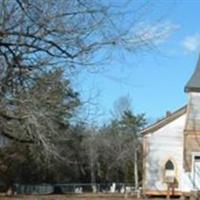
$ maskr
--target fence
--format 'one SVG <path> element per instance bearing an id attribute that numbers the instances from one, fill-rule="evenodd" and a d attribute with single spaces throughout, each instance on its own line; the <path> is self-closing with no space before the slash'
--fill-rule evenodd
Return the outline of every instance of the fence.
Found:
<path id="1" fill-rule="evenodd" d="M 135 189 L 132 184 L 118 183 L 105 183 L 107 184 L 101 183 L 94 184 L 86 183 L 73 183 L 69 184 L 45 184 L 31 185 L 15 184 L 15 189 L 18 194 L 60 194 L 75 193 L 79 194 L 80 193 L 92 192 L 105 193 L 116 193 L 135 192 Z"/>
<path id="2" fill-rule="evenodd" d="M 54 188 L 53 185 L 46 184 L 36 185 L 26 185 L 16 184 L 15 187 L 15 191 L 19 194 L 50 194 L 54 192 Z"/>

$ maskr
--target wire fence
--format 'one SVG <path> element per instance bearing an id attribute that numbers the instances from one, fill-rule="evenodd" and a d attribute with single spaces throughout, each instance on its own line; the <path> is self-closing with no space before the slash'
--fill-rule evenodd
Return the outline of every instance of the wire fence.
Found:
<path id="1" fill-rule="evenodd" d="M 69 184 L 39 184 L 35 185 L 15 184 L 14 189 L 18 194 L 59 194 L 76 193 L 76 194 L 92 192 L 97 193 L 132 193 L 137 192 L 132 184 L 118 183 L 99 183 L 95 184 L 87 183 L 71 183 Z"/>

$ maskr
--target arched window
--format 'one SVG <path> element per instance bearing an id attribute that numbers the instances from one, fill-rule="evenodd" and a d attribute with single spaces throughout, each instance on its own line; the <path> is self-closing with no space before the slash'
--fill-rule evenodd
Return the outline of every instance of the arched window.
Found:
<path id="1" fill-rule="evenodd" d="M 174 165 L 172 161 L 170 160 L 168 160 L 165 165 L 165 170 L 174 170 Z"/>
<path id="2" fill-rule="evenodd" d="M 174 183 L 174 182 L 176 178 L 176 172 L 174 163 L 169 159 L 165 164 L 164 168 L 165 166 L 165 170 L 164 175 L 165 181 L 167 183 Z"/>

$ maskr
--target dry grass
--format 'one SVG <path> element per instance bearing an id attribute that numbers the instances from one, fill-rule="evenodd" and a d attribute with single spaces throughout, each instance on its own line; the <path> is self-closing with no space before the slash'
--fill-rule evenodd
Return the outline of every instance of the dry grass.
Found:
<path id="1" fill-rule="evenodd" d="M 123 200 L 125 199 L 124 195 L 118 195 L 120 194 L 112 195 L 106 195 L 108 194 L 102 195 L 85 194 L 83 195 L 45 195 L 40 195 L 36 196 L 32 195 L 19 196 L 11 197 L 0 196 L 0 200 Z M 134 197 L 128 196 L 127 200 L 136 200 L 136 198 Z"/>

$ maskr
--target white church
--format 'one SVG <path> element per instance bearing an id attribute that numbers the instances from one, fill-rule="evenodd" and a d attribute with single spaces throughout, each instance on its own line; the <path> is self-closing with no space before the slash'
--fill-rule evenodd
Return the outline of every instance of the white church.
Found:
<path id="1" fill-rule="evenodd" d="M 196 68 L 191 78 L 184 88 L 188 96 L 188 101 L 186 105 L 172 113 L 167 113 L 166 117 L 149 126 L 142 131 L 143 137 L 143 159 L 144 157 L 143 166 L 144 169 L 143 174 L 143 193 L 149 195 L 165 195 L 170 192 L 171 194 L 180 195 L 194 191 L 200 190 L 200 57 L 199 59 Z"/>

